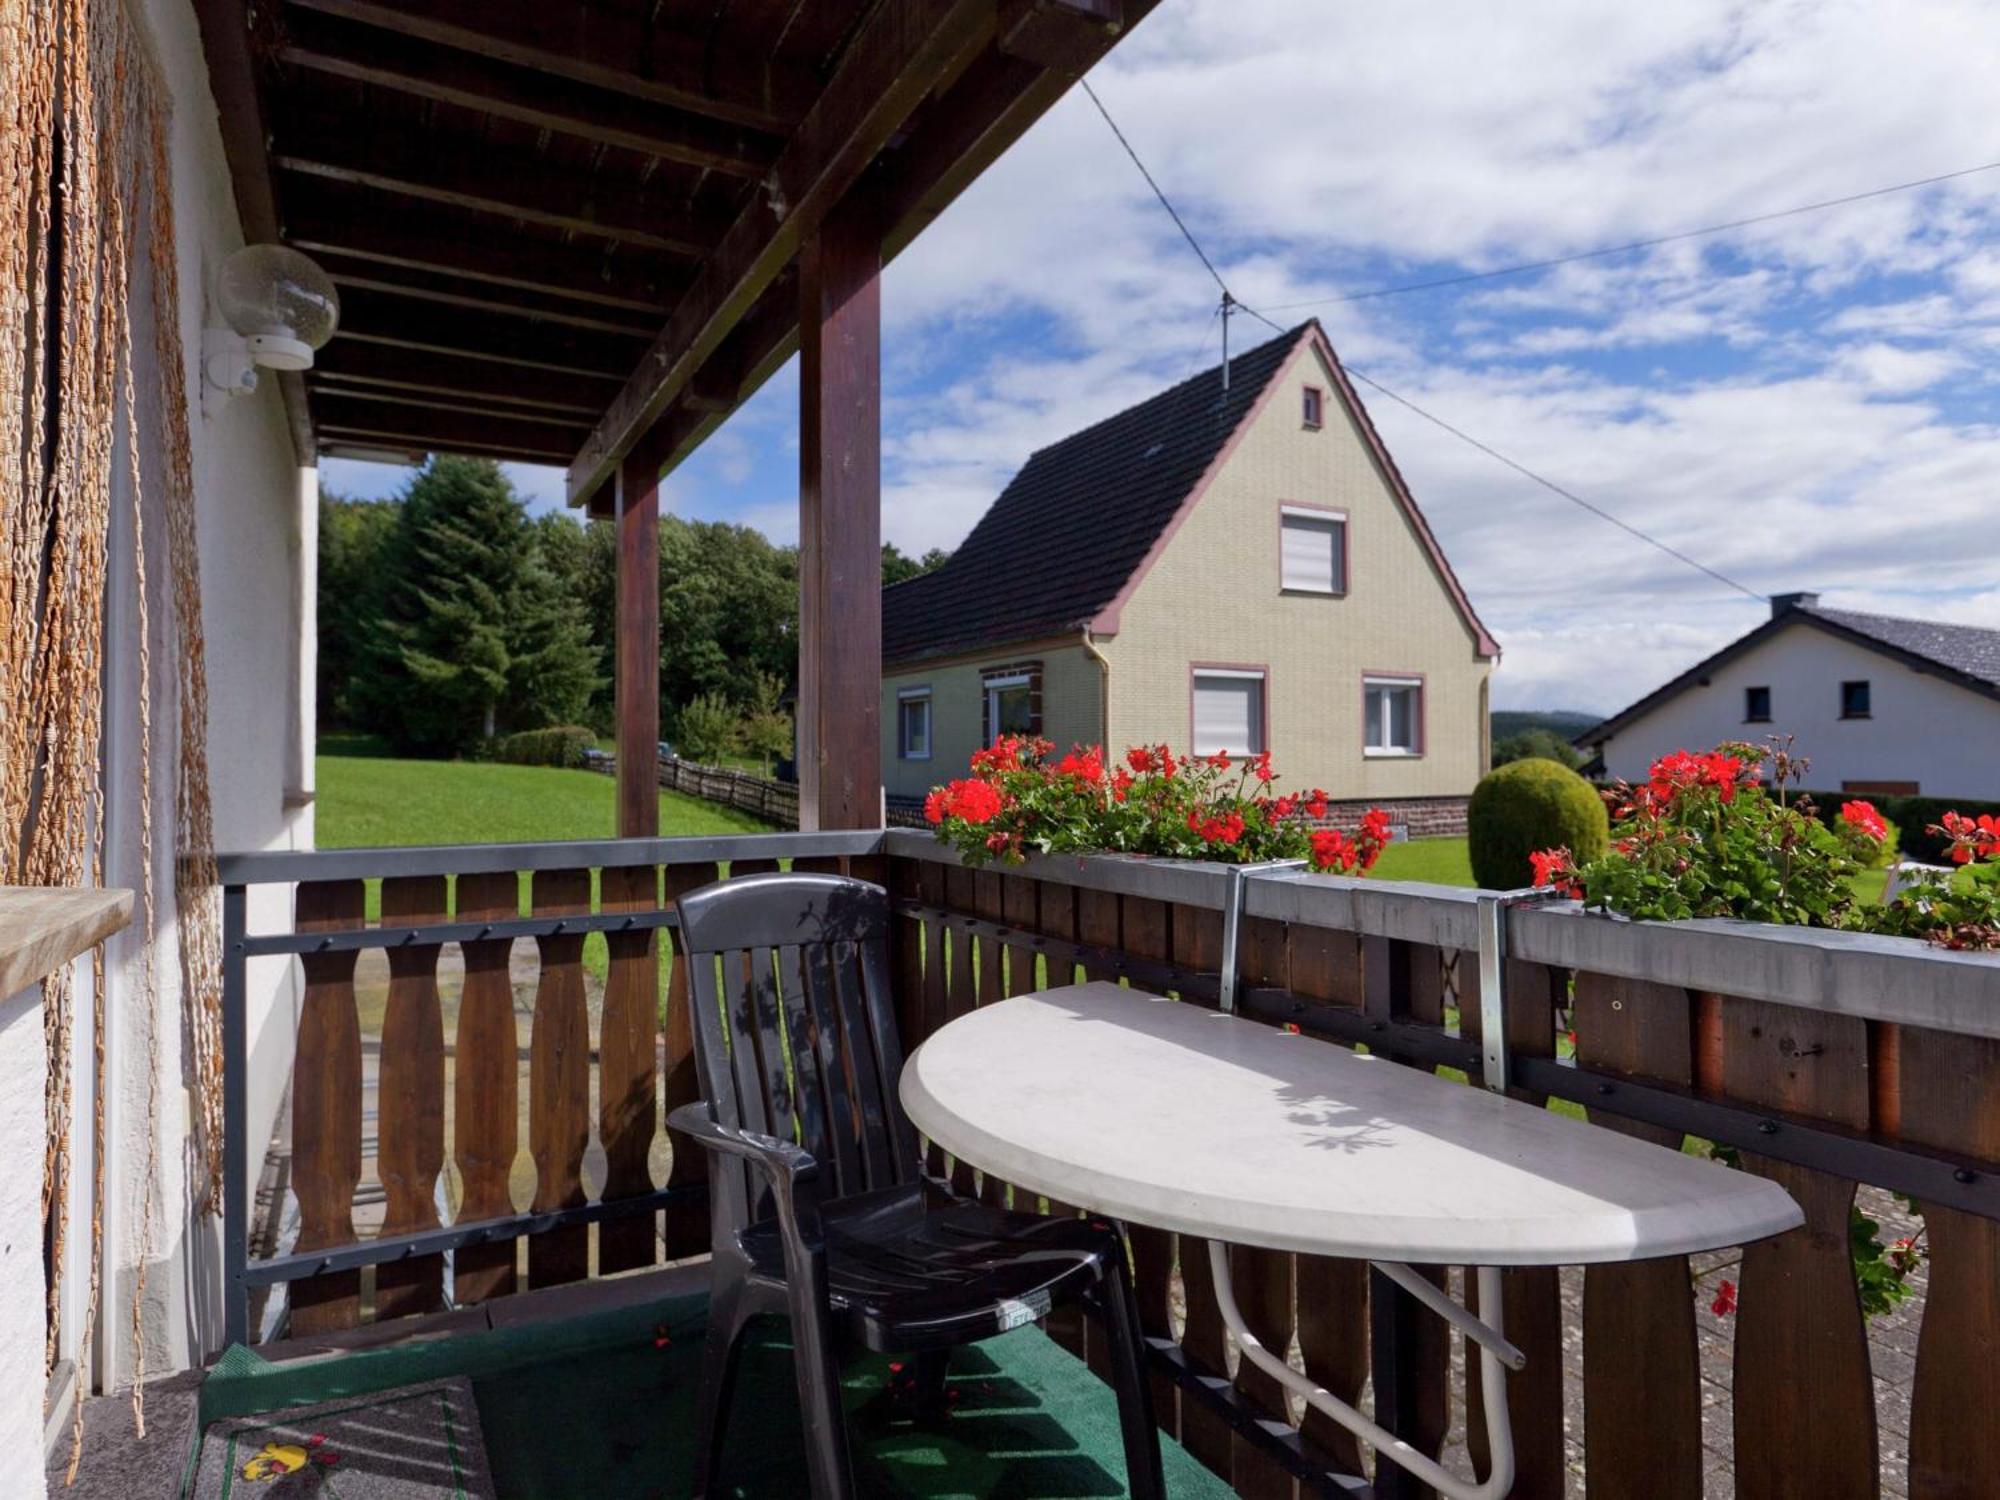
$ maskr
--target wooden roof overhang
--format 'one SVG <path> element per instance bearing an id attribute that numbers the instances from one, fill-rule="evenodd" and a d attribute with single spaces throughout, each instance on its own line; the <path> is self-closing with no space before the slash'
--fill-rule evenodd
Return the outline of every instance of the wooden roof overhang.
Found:
<path id="1" fill-rule="evenodd" d="M 798 346 L 798 249 L 832 207 L 865 181 L 878 212 L 884 263 L 902 248 L 1158 0 L 420 0 L 195 0 L 246 238 L 286 242 L 313 256 L 335 279 L 343 302 L 340 330 L 307 373 L 282 379 L 301 455 L 344 449 L 444 450 L 567 466 L 570 501 L 605 515 L 618 462 L 642 443 L 668 468 L 685 456 Z"/>

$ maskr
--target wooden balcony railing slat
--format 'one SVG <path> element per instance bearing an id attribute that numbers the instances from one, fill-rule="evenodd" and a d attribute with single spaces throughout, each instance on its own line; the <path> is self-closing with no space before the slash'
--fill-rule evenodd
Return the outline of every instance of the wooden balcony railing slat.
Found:
<path id="1" fill-rule="evenodd" d="M 653 1189 L 648 1156 L 658 1125 L 660 1006 L 658 938 L 655 930 L 607 933 L 608 966 L 602 1004 L 599 1050 L 599 1131 L 607 1164 L 602 1199 L 611 1201 L 643 1195 Z M 660 1252 L 656 1215 L 643 1214 L 606 1221 L 598 1225 L 598 1272 L 606 1274 L 654 1265 Z M 602 870 L 600 877 L 600 908 L 606 913 L 654 911 L 660 907 L 660 870 L 649 864 Z"/>
<path id="2" fill-rule="evenodd" d="M 1591 1266 L 1585 1270 L 1582 1315 L 1586 1469 L 1594 1500 L 1702 1500 L 1704 1460 L 1701 1424 L 1701 1383 L 1693 1292 L 1687 1256 Z M 1576 975 L 1574 994 L 1575 1048 L 1580 1066 L 1685 1088 L 1693 1083 L 1692 1018 L 1688 994 L 1680 988 L 1585 973 Z M 1592 1122 L 1673 1150 L 1682 1148 L 1682 1133 L 1596 1111 Z"/>
<path id="3" fill-rule="evenodd" d="M 693 1047 L 693 1021 L 689 1000 L 689 978 L 686 966 L 670 948 L 663 1064 L 663 1108 L 668 1116 L 681 1105 L 701 1098 Z M 705 1204 L 693 1198 L 668 1205 L 663 1217 L 664 1254 L 669 1261 L 706 1252 L 710 1243 L 710 1220 Z M 689 1137 L 669 1129 L 670 1156 L 668 1185 L 678 1187 L 696 1187 L 708 1181 L 707 1156 Z M 716 880 L 717 866 L 711 862 L 666 865 L 663 880 L 664 899 L 669 903 Z"/>
<path id="4" fill-rule="evenodd" d="M 941 921 L 929 921 L 922 925 L 924 961 L 921 1010 L 923 1022 L 914 1039 L 905 1039 L 908 1046 L 929 1035 L 944 1023 L 949 1007 L 948 973 L 953 937 Z M 926 863 L 919 867 L 919 894 L 926 905 L 934 910 L 942 909 L 946 901 L 945 866 Z M 946 1165 L 943 1153 L 934 1144 L 927 1146 L 928 1169 L 935 1175 L 942 1175 Z"/>
<path id="5" fill-rule="evenodd" d="M 349 1244 L 354 1240 L 353 1198 L 361 1176 L 362 1130 L 362 1064 L 354 979 L 358 953 L 349 951 L 302 956 L 305 984 L 297 1041 L 297 1054 L 313 1059 L 311 1066 L 293 1070 L 292 1179 L 300 1210 L 299 1251 Z M 347 1271 L 299 1280 L 289 1292 L 290 1332 L 296 1337 L 354 1327 L 359 1321 L 360 1272 Z M 365 919 L 365 893 L 361 880 L 301 883 L 295 898 L 295 927 L 304 932 L 360 927 Z"/>
<path id="6" fill-rule="evenodd" d="M 509 1185 L 519 1146 L 519 1057 L 510 968 L 512 943 L 504 939 L 463 943 L 464 977 L 457 1022 L 453 1079 L 453 1155 L 464 1191 L 457 1218 L 462 1222 L 498 1217 L 516 1212 Z M 507 1239 L 498 1243 L 462 1247 L 454 1256 L 453 1292 L 456 1303 L 469 1306 L 516 1291 L 517 1244 Z M 463 875 L 456 881 L 456 914 L 459 920 L 508 919 L 519 914 L 519 877 L 510 873 Z"/>
<path id="7" fill-rule="evenodd" d="M 1183 1293 L 1184 1317 L 1181 1348 L 1192 1364 L 1207 1374 L 1226 1378 L 1229 1339 L 1216 1294 L 1207 1239 L 1186 1235 L 1178 1236 L 1178 1261 Z M 1221 965 L 1223 913 L 1182 906 L 1174 909 L 1171 923 L 1173 963 L 1191 972 L 1216 973 Z M 1184 1402 L 1179 1435 L 1183 1446 L 1208 1470 L 1228 1479 L 1232 1470 L 1234 1439 L 1229 1425 L 1211 1408 L 1199 1402 Z M 1182 1002 L 1214 1010 L 1217 1000 L 1182 994 Z"/>
<path id="8" fill-rule="evenodd" d="M 1873 1500 L 1879 1490 L 1877 1429 L 1866 1332 L 1852 1265 L 1848 1228 L 1856 1182 L 1744 1152 L 1742 1166 L 1779 1182 L 1804 1208 L 1804 1227 L 1744 1249 L 1733 1375 L 1735 1475 L 1739 1494 L 1786 1500 Z M 1732 1100 L 1801 1112 L 1861 1131 L 1870 1124 L 1867 1024 L 1858 1018 L 1817 1013 L 1736 997 L 1720 997 L 1712 1008 L 1719 1011 L 1721 1090 Z"/>
<path id="9" fill-rule="evenodd" d="M 1288 1253 L 1238 1246 L 1231 1251 L 1231 1274 L 1239 1309 L 1253 1336 L 1282 1359 L 1288 1357 L 1294 1330 L 1293 1257 Z M 1239 940 L 1239 974 L 1246 984 L 1285 988 L 1288 984 L 1288 958 L 1285 926 L 1266 918 L 1244 918 Z M 1297 1486 L 1291 1473 L 1257 1445 L 1236 1433 L 1233 1439 L 1231 1477 L 1235 1492 L 1247 1500 L 1293 1500 Z M 1238 1391 L 1268 1418 L 1281 1422 L 1289 1421 L 1287 1391 L 1246 1359 L 1239 1359 L 1235 1380 Z"/>
<path id="10" fill-rule="evenodd" d="M 383 1235 L 416 1233 L 438 1227 L 437 1187 L 444 1160 L 444 1039 L 437 979 L 439 944 L 393 946 L 387 955 L 391 978 L 382 1028 L 377 1087 L 377 1164 L 386 1199 Z M 381 1265 L 376 1270 L 375 1317 L 385 1318 L 434 1312 L 443 1307 L 443 1255 L 428 1255 Z M 441 875 L 384 879 L 380 906 L 384 922 L 416 925 L 448 919 L 447 881 Z"/>
<path id="11" fill-rule="evenodd" d="M 1079 935 L 1085 944 L 1123 950 L 1140 957 L 1160 961 L 1171 960 L 1173 907 L 1167 902 L 1141 897 L 1096 898 L 1100 893 L 1078 892 Z M 1131 1224 L 1128 1229 L 1134 1267 L 1134 1291 L 1142 1330 L 1149 1337 L 1173 1341 L 1172 1284 L 1175 1254 L 1174 1235 L 1150 1226 Z M 1180 1433 L 1179 1388 L 1155 1367 L 1149 1370 L 1156 1421 L 1171 1437 Z M 1086 978 L 1116 981 L 1116 972 L 1096 973 L 1086 964 Z M 1133 1129 L 1145 1129 L 1144 1122 L 1134 1121 Z"/>
<path id="12" fill-rule="evenodd" d="M 1337 1398 L 1357 1407 L 1369 1372 L 1369 1322 L 1368 1265 L 1362 1261 L 1300 1254 L 1295 1260 L 1297 1337 L 1306 1374 Z M 1292 925 L 1287 932 L 1288 980 L 1294 993 L 1308 999 L 1360 1013 L 1364 999 L 1360 939 L 1353 933 Z M 1350 1472 L 1363 1473 L 1360 1450 L 1352 1434 L 1316 1409 L 1306 1408 L 1300 1434 Z M 1441 1405 L 1445 1389 L 1441 1371 L 1435 1389 Z"/>
<path id="13" fill-rule="evenodd" d="M 1009 881 L 1010 921 L 1015 892 L 1026 892 L 1034 904 L 1035 918 L 1023 925 L 1057 939 L 1075 939 L 1077 929 L 1076 898 L 1072 887 L 1015 876 Z M 1053 1309 L 1044 1327 L 1053 1340 L 1080 1358 L 1089 1359 L 1095 1351 L 1100 1365 L 1104 1362 L 1102 1352 L 1092 1347 L 1104 1342 L 1075 1303 Z M 1075 966 L 1051 957 L 1047 962 L 1046 987 L 1058 987 L 1074 982 Z M 1045 1210 L 1054 1215 L 1076 1215 L 1077 1207 L 1052 1198 L 1046 1201 Z M 1033 951 L 1027 953 L 1024 967 L 1032 987 L 1040 988 Z M 1022 957 L 1022 949 L 1015 949 L 1015 958 Z"/>
<path id="14" fill-rule="evenodd" d="M 536 1166 L 537 1184 L 532 1207 L 539 1212 L 583 1205 L 582 1163 L 589 1136 L 589 1035 L 582 958 L 584 936 L 580 933 L 539 937 L 540 967 L 530 1048 L 530 1150 Z M 529 1285 L 540 1288 L 584 1279 L 589 1274 L 589 1225 L 571 1223 L 532 1238 L 529 1244 Z M 590 912 L 590 873 L 586 870 L 536 872 L 532 882 L 532 905 L 536 915 L 580 915 Z"/>
<path id="15" fill-rule="evenodd" d="M 1950 1500 L 1971 1495 L 2000 1476 L 2000 1424 L 1989 1415 L 2000 1410 L 2000 1359 L 1995 1356 L 1996 1328 L 2000 1328 L 2000 1221 L 1926 1204 L 1923 1225 L 1929 1260 L 1926 1302 L 1913 1384 L 1908 1477 L 1911 1500 Z M 1905 1139 L 1960 1150 L 2000 1163 L 2000 1043 L 1904 1026 L 1897 1039 L 1901 1093 L 1900 1130 Z"/>
<path id="16" fill-rule="evenodd" d="M 976 940 L 967 934 L 947 929 L 944 934 L 947 964 L 945 1022 L 971 1012 L 977 1005 Z M 974 871 L 960 867 L 950 867 L 945 873 L 945 904 L 953 912 L 974 915 Z M 955 1190 L 964 1196 L 976 1196 L 978 1186 L 976 1172 L 971 1163 L 955 1160 L 951 1163 L 950 1180 Z"/>
<path id="17" fill-rule="evenodd" d="M 1007 995 L 1005 948 L 997 937 L 983 937 L 978 940 L 977 1004 L 984 1005 L 997 1002 Z M 998 869 L 985 869 L 974 873 L 974 909 L 978 915 L 996 923 L 1005 922 L 1004 881 Z M 1004 1209 L 1010 1205 L 1012 1192 L 1010 1185 L 996 1175 L 981 1172 L 981 1198 L 992 1207 Z"/>
<path id="18" fill-rule="evenodd" d="M 1508 1268 L 1503 1277 L 1504 1333 L 1527 1357 L 1527 1367 L 1507 1379 L 1508 1407 L 1513 1427 L 1517 1476 L 1510 1500 L 1564 1500 L 1567 1464 L 1564 1442 L 1564 1361 L 1560 1277 L 1556 1267 Z M 1542 965 L 1508 959 L 1505 972 L 1505 1024 L 1509 1051 L 1517 1056 L 1554 1056 L 1554 1014 L 1564 976 Z M 1468 1423 L 1468 1447 L 1479 1476 L 1490 1471 L 1483 1423 Z M 1482 1398 L 1479 1361 L 1466 1360 L 1466 1411 L 1479 1411 Z M 1475 1039 L 1484 1038 L 1479 1006 L 1461 997 L 1460 1030 Z M 1512 1096 L 1545 1105 L 1546 1097 L 1516 1088 Z M 1477 1307 L 1476 1288 L 1468 1277 L 1468 1304 Z"/>

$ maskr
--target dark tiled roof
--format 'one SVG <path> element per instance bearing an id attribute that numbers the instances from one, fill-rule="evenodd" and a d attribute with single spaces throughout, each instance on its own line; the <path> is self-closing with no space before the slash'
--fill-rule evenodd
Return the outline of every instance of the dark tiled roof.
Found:
<path id="1" fill-rule="evenodd" d="M 1220 365 L 1033 454 L 945 566 L 883 591 L 883 657 L 891 663 L 1081 630 L 1113 601 L 1176 515 L 1185 500 L 1307 329 L 1308 323 L 1232 358 L 1228 392 L 1222 391 Z"/>
<path id="2" fill-rule="evenodd" d="M 2000 629 L 1953 624 L 1814 607 L 1809 612 L 1848 630 L 1971 677 L 2000 687 Z"/>

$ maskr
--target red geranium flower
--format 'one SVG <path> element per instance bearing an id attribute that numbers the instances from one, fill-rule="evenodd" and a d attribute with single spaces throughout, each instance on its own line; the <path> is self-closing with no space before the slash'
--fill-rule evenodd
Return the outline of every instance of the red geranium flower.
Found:
<path id="1" fill-rule="evenodd" d="M 1888 835 L 1887 826 L 1877 809 L 1867 800 L 1854 800 L 1843 803 L 1839 814 L 1843 822 L 1879 843 L 1885 841 Z"/>
<path id="2" fill-rule="evenodd" d="M 1732 1281 L 1725 1279 L 1719 1283 L 1715 1296 L 1710 1305 L 1711 1312 L 1718 1318 L 1732 1314 L 1737 1309 L 1737 1285 Z"/>

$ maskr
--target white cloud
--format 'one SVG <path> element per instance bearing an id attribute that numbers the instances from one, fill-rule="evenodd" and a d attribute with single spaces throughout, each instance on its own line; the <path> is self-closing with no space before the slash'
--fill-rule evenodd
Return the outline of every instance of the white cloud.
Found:
<path id="1" fill-rule="evenodd" d="M 1954 170 L 2000 155 L 1990 107 L 2000 12 L 1968 0 L 1914 0 L 1895 9 L 1799 1 L 1604 8 L 1566 0 L 1355 8 L 1306 0 L 1186 0 L 1155 12 L 1092 80 L 1241 297 L 1260 308 L 1641 240 Z M 1319 311 L 1343 357 L 1496 446 L 1759 592 L 1823 586 L 1830 600 L 1968 620 L 1994 609 L 2000 435 L 1985 373 L 2000 342 L 2000 256 L 1990 250 L 1997 172 L 1481 286 L 1447 301 L 1426 295 L 1332 304 Z M 885 301 L 892 368 L 884 531 L 908 548 L 955 543 L 1029 452 L 1188 373 L 1216 290 L 1079 91 L 1069 95 L 891 268 Z M 1626 536 L 1378 397 L 1369 403 L 1470 592 L 1508 652 L 1494 694 L 1500 705 L 1615 709 L 1757 621 L 1764 607 Z M 1245 317 L 1238 339 L 1267 333 Z"/>

